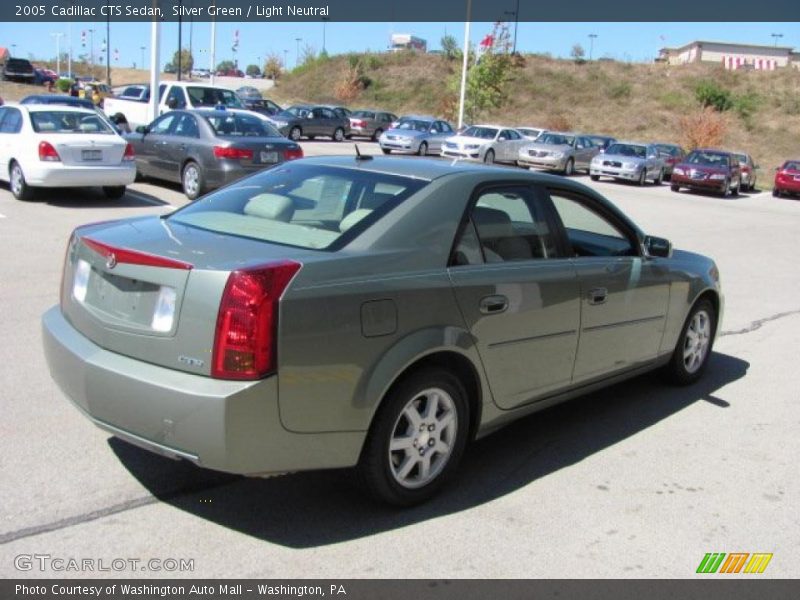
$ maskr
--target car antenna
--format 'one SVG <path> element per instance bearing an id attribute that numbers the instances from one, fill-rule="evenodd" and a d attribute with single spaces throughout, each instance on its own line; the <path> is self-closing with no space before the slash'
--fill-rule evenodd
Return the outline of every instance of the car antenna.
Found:
<path id="1" fill-rule="evenodd" d="M 359 149 L 357 144 L 354 144 L 355 149 L 356 153 L 356 160 L 359 161 L 372 160 L 373 157 L 370 155 L 362 155 Z"/>

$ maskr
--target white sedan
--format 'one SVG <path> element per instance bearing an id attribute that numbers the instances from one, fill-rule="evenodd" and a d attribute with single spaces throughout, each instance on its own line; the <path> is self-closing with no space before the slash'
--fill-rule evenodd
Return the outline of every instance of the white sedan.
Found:
<path id="1" fill-rule="evenodd" d="M 108 198 L 120 198 L 125 192 L 125 186 L 133 182 L 136 174 L 133 147 L 117 134 L 105 120 L 92 110 L 56 105 L 8 105 L 0 106 L 0 180 L 9 181 L 11 191 L 17 199 L 26 200 L 31 198 L 37 187 L 78 187 L 101 186 Z"/>
<path id="2" fill-rule="evenodd" d="M 520 132 L 512 128 L 493 125 L 472 125 L 458 135 L 447 138 L 442 145 L 441 156 L 445 157 L 475 160 L 487 163 L 501 162 L 516 163 L 518 153 L 523 144 L 530 142 Z"/>

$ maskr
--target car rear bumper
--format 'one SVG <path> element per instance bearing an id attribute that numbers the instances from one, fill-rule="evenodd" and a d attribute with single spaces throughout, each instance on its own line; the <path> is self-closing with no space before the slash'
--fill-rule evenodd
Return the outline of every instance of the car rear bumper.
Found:
<path id="1" fill-rule="evenodd" d="M 52 377 L 69 399 L 97 426 L 131 443 L 161 455 L 188 460 L 200 466 L 237 474 L 255 475 L 303 470 L 353 466 L 357 461 L 366 432 L 345 432 L 298 434 L 286 430 L 279 421 L 277 377 L 245 382 L 219 380 L 157 366 L 104 350 L 78 332 L 55 306 L 42 316 L 44 352 Z"/>
<path id="2" fill-rule="evenodd" d="M 42 187 L 127 186 L 135 181 L 136 169 L 134 161 L 115 166 L 89 166 L 67 165 L 56 163 L 47 163 L 27 165 L 23 165 L 23 170 L 26 182 L 31 186 Z"/>

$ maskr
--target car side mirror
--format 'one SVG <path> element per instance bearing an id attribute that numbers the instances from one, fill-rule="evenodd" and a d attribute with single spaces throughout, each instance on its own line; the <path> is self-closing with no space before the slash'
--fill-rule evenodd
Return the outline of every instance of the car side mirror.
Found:
<path id="1" fill-rule="evenodd" d="M 644 240 L 644 245 L 646 252 L 649 257 L 657 257 L 670 258 L 672 255 L 672 243 L 667 239 L 654 236 L 646 236 Z"/>
<path id="2" fill-rule="evenodd" d="M 143 125 L 142 125 L 135 127 L 135 132 L 139 134 L 147 134 L 149 131 L 148 127 Z"/>
<path id="3" fill-rule="evenodd" d="M 171 109 L 176 109 L 178 106 L 178 101 L 177 99 L 173 97 L 174 98 L 169 98 L 167 101 L 167 106 Z"/>

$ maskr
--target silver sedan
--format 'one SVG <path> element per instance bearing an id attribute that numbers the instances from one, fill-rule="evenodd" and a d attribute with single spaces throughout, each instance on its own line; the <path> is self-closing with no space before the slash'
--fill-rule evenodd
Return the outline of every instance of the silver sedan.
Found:
<path id="1" fill-rule="evenodd" d="M 647 180 L 651 180 L 657 185 L 661 185 L 665 175 L 665 163 L 655 145 L 635 142 L 615 142 L 609 146 L 605 153 L 597 155 L 591 162 L 590 171 L 591 180 L 597 181 L 602 176 L 609 177 L 619 180 L 635 181 L 642 186 Z"/>
<path id="2" fill-rule="evenodd" d="M 395 127 L 384 132 L 379 138 L 379 144 L 383 153 L 388 154 L 392 152 L 423 155 L 440 153 L 444 140 L 455 133 L 451 125 L 445 121 L 429 117 L 404 117 Z"/>
<path id="3" fill-rule="evenodd" d="M 458 158 L 481 161 L 486 163 L 501 162 L 515 163 L 520 149 L 524 145 L 529 142 L 518 130 L 495 125 L 474 125 L 457 135 L 446 139 L 443 145 L 441 157 Z"/>
<path id="4" fill-rule="evenodd" d="M 578 168 L 588 171 L 591 160 L 600 152 L 600 148 L 593 143 L 589 137 L 581 134 L 554 132 L 545 132 L 534 143 L 523 146 L 519 152 L 517 162 L 520 167 L 539 168 L 558 171 L 570 177 Z"/>

